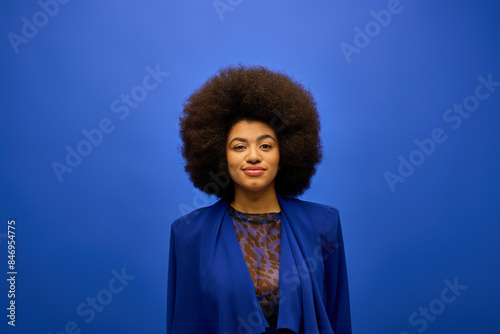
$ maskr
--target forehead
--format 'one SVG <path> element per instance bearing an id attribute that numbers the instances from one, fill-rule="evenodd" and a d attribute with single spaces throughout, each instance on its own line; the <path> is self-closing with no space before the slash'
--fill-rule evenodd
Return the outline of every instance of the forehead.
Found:
<path id="1" fill-rule="evenodd" d="M 247 139 L 255 139 L 262 135 L 270 135 L 276 138 L 276 134 L 274 130 L 266 123 L 261 121 L 255 120 L 250 121 L 246 120 L 242 120 L 234 124 L 231 129 L 228 136 L 228 140 L 230 140 L 234 137 L 241 137 Z"/>

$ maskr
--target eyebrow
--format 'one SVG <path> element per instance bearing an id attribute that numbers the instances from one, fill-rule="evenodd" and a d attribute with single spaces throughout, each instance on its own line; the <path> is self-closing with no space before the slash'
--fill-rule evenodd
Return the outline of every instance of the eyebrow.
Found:
<path id="1" fill-rule="evenodd" d="M 272 136 L 268 134 L 266 134 L 257 138 L 257 141 L 260 141 L 264 139 L 269 138 L 276 142 L 275 138 Z M 230 141 L 229 145 L 231 145 L 231 143 L 235 141 L 248 142 L 248 140 L 244 138 L 239 137 L 235 137 Z"/>

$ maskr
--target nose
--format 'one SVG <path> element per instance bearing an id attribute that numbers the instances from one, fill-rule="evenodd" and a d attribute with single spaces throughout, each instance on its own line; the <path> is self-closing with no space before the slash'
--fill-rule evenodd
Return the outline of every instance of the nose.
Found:
<path id="1" fill-rule="evenodd" d="M 261 158 L 260 153 L 257 147 L 253 146 L 251 146 L 247 151 L 248 153 L 246 157 L 246 161 L 249 163 L 257 163 L 261 161 Z"/>

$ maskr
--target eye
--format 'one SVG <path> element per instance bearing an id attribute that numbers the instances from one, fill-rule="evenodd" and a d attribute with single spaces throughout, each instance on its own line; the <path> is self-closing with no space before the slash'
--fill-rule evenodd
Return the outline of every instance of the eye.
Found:
<path id="1" fill-rule="evenodd" d="M 238 146 L 234 146 L 233 149 L 239 151 L 243 150 L 245 147 L 242 145 L 236 145 Z"/>
<path id="2" fill-rule="evenodd" d="M 261 148 L 266 149 L 270 149 L 273 147 L 271 145 L 267 144 L 263 144 L 262 143 Z"/>

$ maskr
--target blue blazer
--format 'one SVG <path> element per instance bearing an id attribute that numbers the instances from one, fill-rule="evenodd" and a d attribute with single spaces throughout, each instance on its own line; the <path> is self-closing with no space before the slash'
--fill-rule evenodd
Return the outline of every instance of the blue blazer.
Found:
<path id="1" fill-rule="evenodd" d="M 174 221 L 171 227 L 167 297 L 167 334 L 245 334 L 276 333 L 269 326 L 258 302 L 253 283 L 234 230 L 232 221 L 227 211 L 229 203 L 221 200 L 214 205 L 196 210 Z M 285 199 L 278 195 L 281 212 L 281 251 L 280 256 L 278 324 L 276 328 L 285 328 L 297 334 L 351 334 L 350 306 L 344 247 L 338 211 L 332 207 L 291 198 Z"/>

